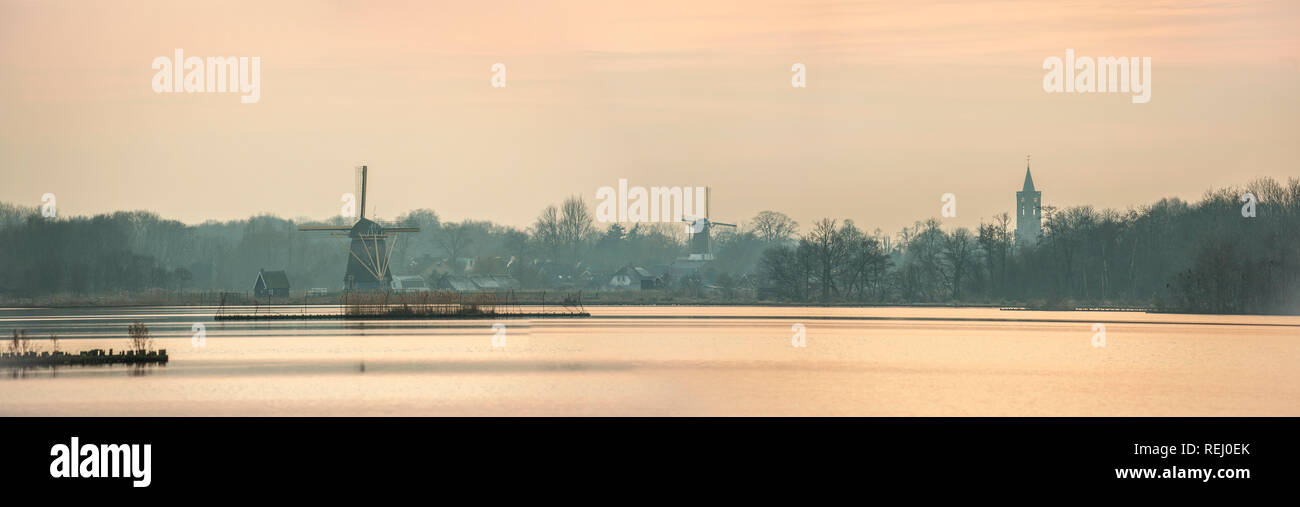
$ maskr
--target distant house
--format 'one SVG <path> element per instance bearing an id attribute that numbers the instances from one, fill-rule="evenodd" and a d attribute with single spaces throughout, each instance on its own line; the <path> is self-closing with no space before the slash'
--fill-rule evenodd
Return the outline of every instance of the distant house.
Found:
<path id="1" fill-rule="evenodd" d="M 519 283 L 515 278 L 509 275 L 477 275 L 471 276 L 445 275 L 437 284 L 438 289 L 459 292 L 488 291 L 495 291 L 510 290 L 519 288 Z"/>
<path id="2" fill-rule="evenodd" d="M 253 292 L 256 297 L 289 297 L 290 285 L 285 271 L 281 270 L 268 271 L 261 268 L 254 284 Z"/>
<path id="3" fill-rule="evenodd" d="M 639 289 L 644 290 L 662 288 L 662 278 L 654 275 L 648 270 L 644 268 L 631 266 L 629 265 L 621 269 L 612 276 L 608 285 L 613 288 L 624 289 Z"/>
<path id="4" fill-rule="evenodd" d="M 428 292 L 429 289 L 423 278 L 419 276 L 394 276 L 391 283 L 393 292 Z"/>

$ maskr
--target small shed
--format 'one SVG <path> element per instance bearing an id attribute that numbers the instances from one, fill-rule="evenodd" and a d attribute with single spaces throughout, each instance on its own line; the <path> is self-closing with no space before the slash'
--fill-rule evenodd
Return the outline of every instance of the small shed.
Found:
<path id="1" fill-rule="evenodd" d="M 395 292 L 427 292 L 430 290 L 421 276 L 408 276 L 398 275 L 393 277 L 392 284 L 392 290 Z"/>
<path id="2" fill-rule="evenodd" d="M 253 292 L 256 297 L 289 297 L 290 285 L 285 271 L 281 270 L 273 270 L 271 271 L 260 269 L 254 287 Z"/>

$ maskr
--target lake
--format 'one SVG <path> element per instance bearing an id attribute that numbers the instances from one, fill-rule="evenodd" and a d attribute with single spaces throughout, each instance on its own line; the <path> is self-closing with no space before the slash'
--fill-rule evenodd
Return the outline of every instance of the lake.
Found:
<path id="1" fill-rule="evenodd" d="M 0 334 L 24 328 L 40 350 L 50 350 L 49 333 L 58 334 L 60 351 L 127 347 L 126 325 L 143 321 L 172 359 L 163 367 L 74 367 L 0 370 L 0 415 L 181 416 L 232 415 L 842 415 L 891 416 L 1300 416 L 1300 317 L 1187 315 L 1097 311 L 1079 312 L 1003 311 L 995 308 L 839 307 L 589 306 L 590 318 L 366 321 L 314 320 L 214 322 L 215 307 L 0 309 Z M 203 341 L 194 338 L 195 322 L 205 327 Z M 334 307 L 308 308 L 313 313 L 336 311 Z"/>

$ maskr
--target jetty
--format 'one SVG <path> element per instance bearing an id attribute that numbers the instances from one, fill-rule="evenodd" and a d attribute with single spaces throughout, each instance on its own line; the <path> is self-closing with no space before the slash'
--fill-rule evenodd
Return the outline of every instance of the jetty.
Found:
<path id="1" fill-rule="evenodd" d="M 107 351 L 101 349 L 93 349 L 72 354 L 57 351 L 55 352 L 0 353 L 0 367 L 40 367 L 63 366 L 81 366 L 127 364 L 166 364 L 169 358 L 165 349 L 154 351 L 138 351 L 128 350 L 115 353 L 112 348 Z"/>

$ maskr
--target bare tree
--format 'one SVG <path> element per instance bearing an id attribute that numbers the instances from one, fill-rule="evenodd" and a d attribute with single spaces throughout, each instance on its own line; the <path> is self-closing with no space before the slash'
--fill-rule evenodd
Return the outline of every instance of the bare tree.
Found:
<path id="1" fill-rule="evenodd" d="M 992 222 L 986 223 L 981 221 L 976 237 L 976 241 L 983 253 L 987 272 L 989 277 L 988 292 L 990 296 L 1001 296 L 1005 293 L 1007 257 L 1012 245 L 1012 235 L 1010 231 L 1010 215 L 1004 212 L 994 216 Z"/>
<path id="2" fill-rule="evenodd" d="M 783 242 L 791 238 L 797 231 L 798 223 L 783 213 L 765 210 L 758 213 L 751 221 L 750 225 L 756 235 L 765 242 L 772 243 Z"/>
<path id="3" fill-rule="evenodd" d="M 565 247 L 571 260 L 577 261 L 582 243 L 593 235 L 595 231 L 593 215 L 585 202 L 579 196 L 575 195 L 566 199 L 562 205 L 559 221 L 559 235 L 561 244 Z"/>
<path id="4" fill-rule="evenodd" d="M 18 355 L 25 355 L 36 350 L 29 339 L 26 330 L 12 330 L 12 340 L 9 348 L 11 353 Z"/>
<path id="5" fill-rule="evenodd" d="M 128 326 L 128 336 L 131 342 L 132 350 L 138 353 L 144 353 L 152 350 L 152 340 L 149 330 L 143 322 L 136 321 Z"/>
<path id="6" fill-rule="evenodd" d="M 539 215 L 532 228 L 534 241 L 540 246 L 542 251 L 552 260 L 556 257 L 560 243 L 560 227 L 559 210 L 553 205 L 548 205 Z"/>
<path id="7" fill-rule="evenodd" d="M 970 231 L 964 228 L 959 228 L 951 234 L 946 236 L 943 246 L 944 267 L 943 271 L 948 282 L 951 296 L 953 300 L 958 300 L 961 296 L 961 289 L 962 283 L 972 262 L 974 247 L 974 242 Z"/>
<path id="8" fill-rule="evenodd" d="M 845 243 L 845 236 L 837 227 L 837 220 L 826 218 L 815 223 L 805 240 L 811 247 L 812 257 L 816 267 L 822 301 L 829 301 L 832 293 L 839 294 L 835 284 L 836 273 L 840 270 L 847 250 Z"/>
<path id="9" fill-rule="evenodd" d="M 439 242 L 442 247 L 447 253 L 452 264 L 458 266 L 456 261 L 474 241 L 471 235 L 471 228 L 468 223 L 456 223 L 444 225 L 438 237 Z"/>
<path id="10" fill-rule="evenodd" d="M 847 250 L 844 261 L 845 266 L 843 276 L 848 297 L 862 301 L 868 298 L 874 287 L 877 298 L 882 297 L 881 289 L 885 273 L 889 265 L 888 258 L 878 237 L 858 233 L 849 220 L 841 230 Z"/>

